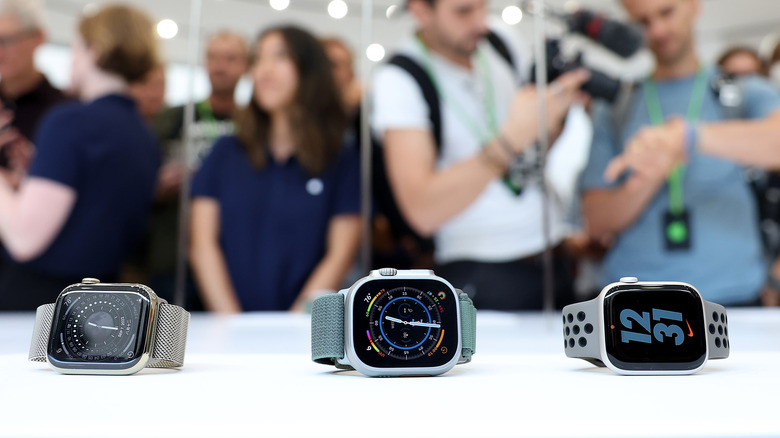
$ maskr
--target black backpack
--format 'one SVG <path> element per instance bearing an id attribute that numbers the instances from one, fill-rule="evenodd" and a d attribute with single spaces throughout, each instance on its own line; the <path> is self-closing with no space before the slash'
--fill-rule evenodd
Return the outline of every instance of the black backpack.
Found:
<path id="1" fill-rule="evenodd" d="M 408 237 L 413 239 L 419 251 L 423 253 L 431 253 L 434 247 L 432 239 L 421 236 L 409 225 L 400 211 L 389 183 L 386 170 L 381 140 L 372 136 L 372 184 L 374 201 L 378 212 L 387 218 L 393 238 L 398 241 Z M 403 54 L 395 54 L 386 63 L 399 67 L 411 75 L 420 88 L 428 108 L 437 155 L 441 151 L 442 135 L 442 124 L 440 100 L 436 87 L 426 71 L 417 61 Z M 489 32 L 486 37 L 491 46 L 509 65 L 514 71 L 515 65 L 507 46 L 501 38 L 493 32 Z"/>

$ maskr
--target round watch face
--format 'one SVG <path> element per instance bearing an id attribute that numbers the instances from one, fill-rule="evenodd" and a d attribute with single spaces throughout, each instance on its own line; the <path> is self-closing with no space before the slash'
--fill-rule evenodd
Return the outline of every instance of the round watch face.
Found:
<path id="1" fill-rule="evenodd" d="M 418 279 L 378 279 L 362 284 L 354 294 L 352 321 L 354 350 L 360 360 L 368 366 L 383 368 L 396 368 L 437 367 L 449 363 L 455 357 L 459 344 L 457 302 L 458 298 L 450 286 L 438 280 Z"/>
<path id="2" fill-rule="evenodd" d="M 621 369 L 631 371 L 651 370 L 660 371 L 693 370 L 701 366 L 706 360 L 706 348 L 707 336 L 705 325 L 702 299 L 694 289 L 685 286 L 665 285 L 641 286 L 631 285 L 618 287 L 606 293 L 603 301 L 604 313 L 605 350 L 611 363 Z"/>
<path id="3" fill-rule="evenodd" d="M 150 298 L 146 293 L 136 291 L 74 290 L 62 294 L 59 299 L 52 324 L 52 333 L 49 344 L 49 359 L 54 365 L 63 368 L 77 368 L 84 365 L 95 366 L 104 365 L 106 369 L 120 369 L 133 366 L 142 356 L 146 339 L 150 304 Z"/>

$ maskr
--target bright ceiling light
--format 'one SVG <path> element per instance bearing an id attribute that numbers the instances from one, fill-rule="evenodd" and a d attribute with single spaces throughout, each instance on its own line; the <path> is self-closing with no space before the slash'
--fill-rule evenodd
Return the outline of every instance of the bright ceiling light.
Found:
<path id="1" fill-rule="evenodd" d="M 384 47 L 380 44 L 375 43 L 368 46 L 366 50 L 366 55 L 368 59 L 374 62 L 378 62 L 382 60 L 385 55 L 385 51 Z"/>
<path id="2" fill-rule="evenodd" d="M 523 18 L 523 11 L 518 7 L 513 5 L 505 7 L 502 12 L 502 17 L 503 21 L 509 25 L 515 25 L 521 22 Z"/>
<path id="3" fill-rule="evenodd" d="M 347 14 L 348 8 L 347 4 L 342 0 L 332 0 L 328 5 L 328 12 L 331 17 L 335 19 L 339 19 L 344 18 Z"/>
<path id="4" fill-rule="evenodd" d="M 395 13 L 397 9 L 397 5 L 393 4 L 394 5 L 390 5 L 386 10 L 386 16 L 388 19 L 392 18 Z"/>
<path id="5" fill-rule="evenodd" d="M 290 1 L 288 0 L 269 0 L 269 3 L 272 8 L 278 11 L 281 11 L 286 9 L 289 5 Z"/>
<path id="6" fill-rule="evenodd" d="M 164 39 L 169 39 L 173 38 L 177 35 L 178 31 L 178 26 L 176 22 L 170 19 L 164 19 L 159 21 L 157 25 L 157 32 L 160 37 Z"/>

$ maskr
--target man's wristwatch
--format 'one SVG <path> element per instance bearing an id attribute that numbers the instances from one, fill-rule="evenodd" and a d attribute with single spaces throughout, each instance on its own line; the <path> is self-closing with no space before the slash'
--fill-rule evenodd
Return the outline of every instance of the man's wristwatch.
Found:
<path id="1" fill-rule="evenodd" d="M 437 375 L 447 372 L 456 364 L 469 362 L 475 351 L 476 323 L 476 311 L 469 297 L 429 270 L 400 270 L 387 268 L 373 271 L 350 287 L 337 293 L 318 297 L 314 302 L 312 310 L 312 360 L 344 369 L 354 369 L 368 376 Z"/>
<path id="2" fill-rule="evenodd" d="M 181 307 L 169 304 L 157 296 L 151 288 L 140 284 L 102 283 L 93 278 L 84 278 L 81 283 L 66 287 L 60 294 L 55 303 L 40 306 L 37 310 L 34 330 L 28 360 L 41 362 L 47 361 L 54 370 L 67 374 L 108 374 L 123 375 L 132 374 L 146 367 L 179 367 L 183 365 L 190 314 Z"/>
<path id="3" fill-rule="evenodd" d="M 607 285 L 597 297 L 589 301 L 565 306 L 563 312 L 564 349 L 568 357 L 581 358 L 599 366 L 605 366 L 618 374 L 692 374 L 702 369 L 708 359 L 721 359 L 729 356 L 729 342 L 726 312 L 724 306 L 703 300 L 699 292 L 690 284 L 678 282 L 640 282 L 634 277 L 624 277 L 620 282 Z"/>

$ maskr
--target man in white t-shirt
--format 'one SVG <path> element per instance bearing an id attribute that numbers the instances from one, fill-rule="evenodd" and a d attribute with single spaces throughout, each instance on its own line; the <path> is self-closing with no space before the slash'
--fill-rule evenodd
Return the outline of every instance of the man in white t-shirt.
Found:
<path id="1" fill-rule="evenodd" d="M 516 72 L 483 37 L 487 34 L 488 0 L 408 0 L 407 7 L 417 23 L 417 33 L 404 44 L 400 52 L 422 65 L 438 91 L 441 110 L 442 139 L 440 151 L 436 146 L 426 103 L 420 87 L 409 73 L 397 66 L 385 65 L 378 68 L 373 85 L 372 127 L 382 140 L 389 181 L 400 209 L 411 226 L 421 235 L 434 236 L 437 272 L 471 295 L 477 307 L 507 310 L 538 309 L 542 306 L 543 272 L 539 256 L 545 249 L 542 219 L 543 195 L 538 185 L 528 185 L 518 196 L 502 181 L 513 158 L 527 151 L 538 137 L 537 93 L 535 87 L 518 88 Z M 563 118 L 579 94 L 578 88 L 587 78 L 587 72 L 577 71 L 562 76 L 550 86 L 546 97 L 548 130 L 553 136 L 560 131 Z M 553 243 L 558 244 L 565 236 L 561 211 L 552 207 L 550 220 Z M 565 305 L 568 298 L 562 298 L 556 305 Z M 557 282 L 565 288 L 568 282 Z"/>

